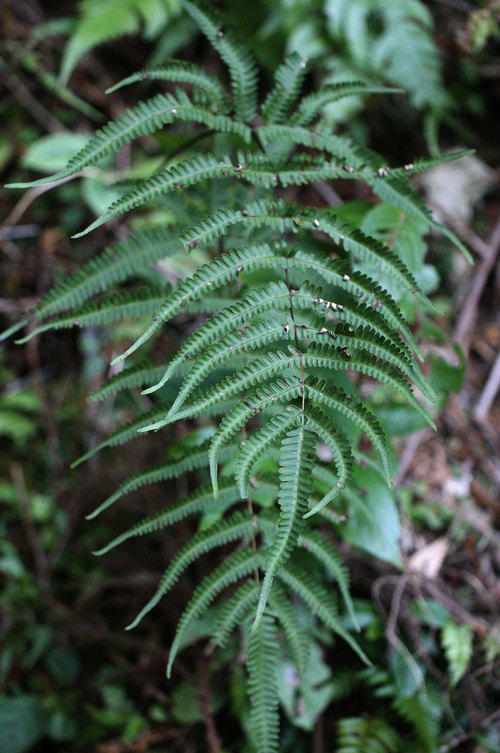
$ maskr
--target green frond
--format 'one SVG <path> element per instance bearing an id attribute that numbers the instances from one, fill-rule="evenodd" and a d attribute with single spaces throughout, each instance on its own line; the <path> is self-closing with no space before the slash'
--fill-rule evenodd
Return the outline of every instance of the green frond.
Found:
<path id="1" fill-rule="evenodd" d="M 345 137 L 333 135 L 326 131 L 312 130 L 294 125 L 274 125 L 264 125 L 258 128 L 257 132 L 260 140 L 264 146 L 279 145 L 283 148 L 291 149 L 297 146 L 301 146 L 329 153 L 338 159 L 348 163 L 348 168 L 362 168 L 364 164 L 360 156 L 358 147 L 353 146 L 352 141 Z M 346 170 L 347 175 L 350 170 Z"/>
<path id="2" fill-rule="evenodd" d="M 295 563 L 289 563 L 281 568 L 278 574 L 279 579 L 294 593 L 301 598 L 311 611 L 315 615 L 329 628 L 349 644 L 365 664 L 370 665 L 370 661 L 359 645 L 345 629 L 340 626 L 337 607 L 331 593 L 327 590 L 306 571 Z"/>
<path id="3" fill-rule="evenodd" d="M 236 356 L 246 351 L 263 347 L 277 341 L 292 341 L 294 337 L 293 321 L 285 324 L 274 316 L 267 319 L 250 325 L 245 329 L 241 329 L 234 333 L 230 333 L 210 347 L 197 359 L 184 380 L 170 411 L 173 416 L 184 403 L 198 385 L 205 379 L 212 374 L 217 367 L 231 360 Z"/>
<path id="4" fill-rule="evenodd" d="M 330 368 L 334 370 L 358 372 L 373 378 L 382 383 L 387 385 L 404 396 L 407 401 L 425 420 L 429 425 L 435 429 L 435 424 L 427 413 L 414 396 L 411 386 L 407 380 L 392 364 L 383 362 L 374 357 L 362 352 L 343 353 L 330 347 L 312 349 L 303 355 L 303 365 L 312 368 Z"/>
<path id="5" fill-rule="evenodd" d="M 335 327 L 331 336 L 337 347 L 359 350 L 363 350 L 395 366 L 420 389 L 423 395 L 431 402 L 436 402 L 436 395 L 419 370 L 414 361 L 409 360 L 404 352 L 391 342 L 366 328 L 353 329 L 350 325 L 343 324 Z"/>
<path id="6" fill-rule="evenodd" d="M 33 337 L 47 331 L 75 327 L 100 326 L 121 321 L 128 318 L 139 318 L 151 315 L 165 298 L 171 288 L 170 285 L 160 285 L 158 286 L 146 286 L 119 294 L 113 294 L 105 296 L 93 302 L 86 304 L 79 309 L 50 320 L 37 327 L 25 337 L 17 341 L 20 345 Z"/>
<path id="7" fill-rule="evenodd" d="M 175 96 L 171 94 L 160 94 L 148 100 L 139 103 L 135 108 L 128 110 L 116 120 L 110 122 L 94 134 L 85 147 L 76 154 L 68 163 L 67 167 L 51 176 L 30 182 L 10 184 L 8 188 L 29 188 L 61 180 L 83 170 L 87 166 L 95 164 L 102 158 L 118 151 L 121 147 L 137 138 L 150 134 L 177 120 L 198 122 L 215 131 L 240 135 L 245 141 L 250 142 L 251 132 L 247 126 L 224 115 L 212 113 L 208 110 L 194 104 L 184 92 L 178 90 Z"/>
<path id="8" fill-rule="evenodd" d="M 227 600 L 221 612 L 216 621 L 216 631 L 214 637 L 214 642 L 223 648 L 226 644 L 231 634 L 236 627 L 241 624 L 250 608 L 258 601 L 259 595 L 259 589 L 258 584 L 254 581 L 248 581 L 238 588 L 234 595 Z"/>
<path id="9" fill-rule="evenodd" d="M 332 454 L 332 458 L 337 471 L 338 479 L 334 487 L 310 510 L 304 514 L 305 519 L 312 516 L 334 499 L 349 483 L 352 475 L 353 459 L 350 444 L 343 432 L 337 427 L 317 408 L 307 409 L 305 413 L 305 425 L 324 442 Z"/>
<path id="10" fill-rule="evenodd" d="M 178 252 L 179 243 L 168 227 L 149 230 L 143 230 L 105 250 L 98 256 L 90 260 L 71 275 L 65 278 L 49 291 L 30 315 L 36 321 L 66 310 L 81 306 L 95 294 L 107 291 L 110 287 L 140 274 L 151 265 Z"/>
<path id="11" fill-rule="evenodd" d="M 107 95 L 123 87 L 147 80 L 156 80 L 182 82 L 195 86 L 203 93 L 214 112 L 219 111 L 227 115 L 228 105 L 228 95 L 218 78 L 214 75 L 210 75 L 198 66 L 187 61 L 170 59 L 152 67 L 145 68 L 123 79 L 106 91 Z"/>
<path id="12" fill-rule="evenodd" d="M 169 364 L 160 381 L 143 394 L 148 394 L 161 388 L 170 378 L 186 359 L 191 359 L 207 349 L 213 342 L 217 342 L 229 332 L 246 323 L 251 321 L 258 315 L 271 310 L 284 309 L 289 308 L 289 290 L 284 282 L 272 282 L 260 289 L 252 290 L 242 299 L 226 307 L 204 322 L 181 346 Z M 314 299 L 314 291 L 309 294 L 305 291 L 308 286 L 304 286 L 294 300 L 294 306 L 307 307 L 306 301 Z"/>
<path id="13" fill-rule="evenodd" d="M 359 81 L 354 81 L 350 82 L 343 82 L 336 84 L 325 85 L 319 90 L 303 98 L 298 107 L 289 120 L 290 125 L 295 126 L 306 126 L 317 117 L 322 114 L 323 109 L 328 105 L 347 97 L 381 93 L 399 93 L 405 91 L 401 89 L 372 85 Z"/>
<path id="14" fill-rule="evenodd" d="M 286 160 L 277 160 L 261 154 L 248 154 L 240 152 L 240 163 L 244 161 L 244 165 L 239 173 L 241 178 L 252 184 L 269 188 L 275 187 L 281 184 L 284 187 L 302 185 L 321 180 L 330 180 L 345 177 L 344 169 L 335 162 L 330 162 L 322 157 L 315 157 L 308 155 L 295 155 Z"/>
<path id="15" fill-rule="evenodd" d="M 118 536 L 104 547 L 94 553 L 99 556 L 105 554 L 128 539 L 159 531 L 191 515 L 202 512 L 210 508 L 215 502 L 210 485 L 203 485 L 181 500 L 172 504 L 154 515 L 145 518 Z M 222 485 L 217 505 L 225 505 L 230 506 L 241 499 L 235 484 L 227 482 Z"/>
<path id="16" fill-rule="evenodd" d="M 308 551 L 319 561 L 320 561 L 327 571 L 334 579 L 338 585 L 345 605 L 350 615 L 354 625 L 357 627 L 357 621 L 350 593 L 350 577 L 349 570 L 345 564 L 339 552 L 323 533 L 314 529 L 305 529 L 299 538 L 298 545 Z"/>
<path id="17" fill-rule="evenodd" d="M 309 653 L 309 644 L 307 635 L 297 616 L 297 612 L 279 581 L 275 581 L 269 596 L 269 605 L 283 630 L 291 652 L 299 677 L 305 672 Z"/>
<path id="18" fill-rule="evenodd" d="M 195 21 L 204 35 L 205 35 L 227 65 L 231 79 L 234 102 L 235 117 L 239 120 L 247 123 L 256 115 L 257 99 L 257 87 L 258 71 L 253 57 L 245 46 L 238 41 L 232 30 L 225 30 L 222 17 L 216 14 L 213 9 L 204 3 L 187 0 L 182 0 L 182 4 Z"/>
<path id="19" fill-rule="evenodd" d="M 372 717 L 352 717 L 342 719 L 337 723 L 338 731 L 338 740 L 336 749 L 337 753 L 398 753 L 400 749 L 400 740 L 395 730 L 384 720 Z"/>
<path id="20" fill-rule="evenodd" d="M 470 253 L 461 241 L 450 229 L 433 219 L 427 207 L 408 181 L 397 176 L 393 178 L 390 174 L 386 177 L 375 177 L 371 179 L 367 176 L 366 180 L 374 191 L 383 201 L 391 204 L 401 209 L 414 218 L 425 223 L 427 227 L 432 228 L 445 235 L 453 245 L 457 247 L 469 262 L 473 264 L 473 259 Z"/>
<path id="21" fill-rule="evenodd" d="M 148 340 L 160 326 L 180 312 L 190 303 L 205 297 L 208 289 L 213 291 L 232 280 L 236 279 L 241 272 L 262 268 L 271 263 L 276 263 L 280 260 L 268 244 L 263 243 L 248 246 L 228 252 L 212 260 L 198 269 L 192 277 L 180 284 L 156 311 L 152 325 L 127 351 L 112 361 L 112 365 L 126 358 Z"/>
<path id="22" fill-rule="evenodd" d="M 396 178 L 401 179 L 422 172 L 427 171 L 433 168 L 452 161 L 471 155 L 475 153 L 474 148 L 437 156 L 432 158 L 422 158 L 416 159 L 399 168 L 390 168 L 389 173 L 391 180 Z"/>
<path id="23" fill-rule="evenodd" d="M 74 468 L 87 460 L 95 454 L 106 447 L 120 445 L 139 436 L 137 432 L 142 427 L 147 426 L 149 422 L 165 414 L 168 407 L 164 404 L 160 404 L 146 413 L 116 429 L 113 433 L 71 464 L 71 468 Z"/>
<path id="24" fill-rule="evenodd" d="M 163 373 L 164 366 L 157 366 L 148 361 L 143 361 L 126 368 L 114 375 L 88 396 L 91 401 L 98 402 L 113 396 L 122 391 L 132 389 L 136 387 L 141 387 L 154 381 Z"/>
<path id="25" fill-rule="evenodd" d="M 323 405 L 328 408 L 336 411 L 347 418 L 360 428 L 370 440 L 381 456 L 386 479 L 390 487 L 392 482 L 388 444 L 383 428 L 376 417 L 364 404 L 361 400 L 352 395 L 348 395 L 340 386 L 331 386 L 325 381 L 318 382 L 314 377 L 308 377 L 305 384 L 306 395 L 314 403 Z"/>
<path id="26" fill-rule="evenodd" d="M 171 561 L 169 566 L 165 572 L 155 593 L 139 613 L 130 627 L 137 625 L 160 601 L 163 597 L 178 580 L 186 568 L 204 554 L 213 549 L 243 537 L 250 537 L 252 525 L 248 513 L 236 512 L 230 518 L 219 521 L 206 530 L 199 531 L 196 535 L 192 537 Z"/>
<path id="27" fill-rule="evenodd" d="M 276 534 L 267 554 L 265 562 L 265 575 L 253 628 L 256 629 L 263 615 L 274 578 L 290 557 L 304 524 L 304 516 L 307 510 L 313 485 L 312 472 L 316 457 L 316 448 L 314 434 L 302 424 L 288 432 L 282 440 L 279 467 L 280 486 L 277 499 L 281 509 Z"/>
<path id="28" fill-rule="evenodd" d="M 223 418 L 211 441 L 209 452 L 210 470 L 214 493 L 217 494 L 217 463 L 219 462 L 221 449 L 237 432 L 241 430 L 250 419 L 274 403 L 287 402 L 292 399 L 298 397 L 302 389 L 301 379 L 297 376 L 279 380 L 273 384 L 268 384 L 249 395 L 245 400 L 238 402 Z"/>
<path id="29" fill-rule="evenodd" d="M 95 509 L 86 519 L 92 519 L 108 508 L 123 496 L 146 485 L 158 483 L 168 479 L 177 478 L 187 472 L 208 466 L 208 455 L 209 441 L 198 447 L 184 450 L 183 458 L 177 461 L 171 460 L 156 465 L 145 471 L 135 473 L 119 486 L 117 490 Z M 232 444 L 222 449 L 220 453 L 220 461 L 224 462 L 233 457 L 240 445 Z"/>
<path id="30" fill-rule="evenodd" d="M 82 237 L 108 221 L 114 217 L 125 213 L 172 191 L 191 186 L 208 179 L 237 174 L 228 155 L 219 159 L 210 153 L 206 153 L 188 158 L 168 168 L 157 172 L 151 177 L 141 181 L 138 185 L 111 204 L 106 211 L 85 229 L 72 237 L 75 238 Z"/>
<path id="31" fill-rule="evenodd" d="M 248 693 L 251 705 L 250 720 L 250 729 L 257 753 L 277 753 L 279 742 L 278 683 L 277 679 L 278 671 L 278 643 L 274 619 L 269 615 L 265 613 L 258 627 L 250 635 L 247 664 L 248 676 Z"/>
<path id="32" fill-rule="evenodd" d="M 304 58 L 295 51 L 280 65 L 275 74 L 275 82 L 272 89 L 268 94 L 262 106 L 262 118 L 265 123 L 279 123 L 286 119 L 290 108 L 296 100 L 299 94 L 302 83 L 307 72 L 307 58 Z"/>
<path id="33" fill-rule="evenodd" d="M 301 410 L 293 405 L 289 405 L 286 409 L 276 414 L 259 430 L 253 432 L 243 444 L 236 458 L 234 468 L 234 476 L 243 497 L 247 494 L 250 473 L 253 466 L 266 450 L 275 444 L 280 437 L 295 425 L 302 415 Z"/>
<path id="34" fill-rule="evenodd" d="M 275 353 L 271 352 L 254 360 L 251 365 L 239 369 L 214 387 L 209 390 L 198 400 L 180 412 L 172 416 L 167 414 L 163 419 L 148 426 L 143 431 L 155 431 L 172 422 L 180 419 L 193 417 L 209 410 L 221 402 L 226 402 L 238 394 L 256 385 L 266 381 L 274 376 L 291 368 L 300 369 L 300 360 L 299 355 L 295 353 L 288 355 L 279 351 Z M 257 406 L 245 400 L 248 416 L 255 415 L 261 411 L 263 406 Z M 261 390 L 264 394 L 266 390 Z"/>
<path id="35" fill-rule="evenodd" d="M 438 745 L 440 728 L 440 719 L 442 712 L 442 707 L 439 701 L 422 692 L 423 693 L 413 696 L 400 696 L 394 700 L 393 705 L 399 716 L 412 726 L 415 730 L 419 738 L 422 742 L 426 753 L 434 753 Z"/>
<path id="36" fill-rule="evenodd" d="M 195 590 L 188 605 L 182 615 L 170 650 L 167 668 L 167 677 L 170 677 L 173 663 L 178 652 L 184 640 L 190 629 L 199 617 L 203 614 L 210 604 L 222 590 L 253 572 L 260 564 L 260 556 L 249 547 L 231 555 L 209 575 L 205 577 L 201 583 Z M 129 627 L 136 627 L 137 619 Z"/>

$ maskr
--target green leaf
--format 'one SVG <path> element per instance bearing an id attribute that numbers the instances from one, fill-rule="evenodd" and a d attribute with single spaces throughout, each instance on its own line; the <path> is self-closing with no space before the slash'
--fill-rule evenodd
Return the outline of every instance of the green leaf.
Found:
<path id="1" fill-rule="evenodd" d="M 442 629 L 441 636 L 441 643 L 444 650 L 449 667 L 450 673 L 451 686 L 455 687 L 464 675 L 471 660 L 473 649 L 473 634 L 471 626 L 467 624 L 459 625 L 452 620 L 448 620 Z"/>

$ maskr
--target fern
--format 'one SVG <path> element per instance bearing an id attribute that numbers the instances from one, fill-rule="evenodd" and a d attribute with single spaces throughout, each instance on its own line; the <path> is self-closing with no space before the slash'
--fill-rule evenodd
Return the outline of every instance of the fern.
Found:
<path id="1" fill-rule="evenodd" d="M 308 62 L 296 54 L 283 61 L 260 108 L 257 101 L 257 68 L 252 56 L 206 5 L 184 0 L 183 5 L 227 65 L 230 86 L 191 63 L 172 60 L 129 76 L 110 90 L 145 80 L 175 81 L 193 88 L 152 96 L 97 132 L 60 173 L 29 185 L 62 179 L 95 164 L 125 144 L 180 121 L 192 125 L 195 139 L 151 177 L 127 186 L 127 191 L 81 234 L 161 197 L 175 218 L 173 226 L 139 233 L 109 249 L 55 286 L 26 320 L 8 330 L 6 336 L 30 322 L 28 338 L 46 330 L 74 326 L 102 326 L 130 317 L 148 322 L 140 335 L 113 363 L 120 363 L 145 346 L 154 348 L 154 336 L 168 329 L 176 318 L 191 333 L 167 360 L 155 356 L 128 366 L 92 393 L 98 402 L 137 388 L 152 396 L 152 409 L 116 429 L 73 464 L 79 464 L 104 448 L 119 445 L 182 420 L 209 422 L 204 442 L 181 443 L 162 462 L 131 475 L 88 516 L 95 517 L 135 490 L 195 471 L 199 487 L 125 530 L 96 553 L 102 555 L 138 535 L 164 535 L 166 529 L 189 517 L 202 520 L 196 532 L 167 564 L 157 589 L 130 627 L 137 625 L 200 557 L 224 545 L 233 551 L 205 575 L 186 606 L 171 645 L 167 671 L 169 677 L 176 657 L 215 598 L 221 602 L 211 640 L 225 646 L 238 624 L 248 645 L 250 727 L 257 753 L 274 753 L 278 748 L 277 654 L 279 638 L 301 675 L 305 675 L 312 628 L 299 620 L 298 603 L 368 664 L 368 656 L 344 625 L 357 626 L 347 569 L 328 530 L 332 522 L 340 536 L 339 515 L 344 508 L 367 507 L 352 481 L 360 457 L 392 483 L 391 447 L 382 425 L 350 377 L 378 382 L 434 425 L 420 398 L 431 403 L 435 397 L 413 355 L 423 360 L 415 336 L 402 309 L 385 288 L 362 270 L 367 266 L 380 280 L 389 277 L 419 306 L 431 308 L 403 259 L 378 239 L 349 226 L 330 209 L 303 206 L 306 184 L 331 178 L 363 181 L 373 192 L 427 228 L 439 229 L 456 243 L 451 231 L 436 224 L 406 176 L 447 160 L 450 156 L 388 168 L 380 156 L 335 133 L 320 117 L 325 106 L 349 95 L 388 90 L 350 81 L 300 96 Z M 394 751 L 396 739 L 380 719 L 343 720 L 338 750 Z M 154 264 L 200 247 L 203 261 L 186 279 L 172 285 L 154 284 Z M 409 700 L 401 703 L 398 713 L 415 725 L 417 712 Z M 133 279 L 146 284 L 120 291 L 118 286 Z M 205 151 L 199 147 L 199 133 L 211 143 Z M 172 389 L 165 389 L 159 402 L 156 393 L 172 379 Z M 370 445 L 357 446 L 360 432 Z M 320 461 L 327 449 L 331 461 Z"/>

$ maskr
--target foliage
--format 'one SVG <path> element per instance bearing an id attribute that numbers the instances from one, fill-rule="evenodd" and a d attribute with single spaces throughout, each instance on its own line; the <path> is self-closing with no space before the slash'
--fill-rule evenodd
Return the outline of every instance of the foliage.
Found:
<path id="1" fill-rule="evenodd" d="M 223 647 L 239 624 L 248 649 L 249 730 L 258 752 L 278 749 L 279 635 L 298 677 L 306 673 L 308 649 L 316 632 L 326 629 L 348 643 L 361 659 L 369 664 L 364 648 L 352 636 L 358 620 L 349 592 L 349 576 L 337 550 L 322 529 L 329 521 L 341 533 L 340 520 L 346 509 L 353 515 L 344 537 L 384 557 L 371 497 L 378 473 L 391 485 L 391 448 L 382 425 L 365 398 L 358 397 L 348 372 L 377 381 L 432 425 L 432 420 L 413 392 L 412 382 L 430 402 L 434 396 L 413 356 L 421 354 L 403 311 L 407 307 L 433 308 L 418 284 L 424 255 L 409 265 L 404 240 L 390 248 L 375 231 L 348 223 L 345 213 L 304 205 L 303 187 L 331 177 L 364 181 L 384 202 L 385 218 L 378 218 L 384 230 L 402 224 L 408 236 L 420 237 L 427 228 L 441 229 L 459 245 L 450 232 L 437 226 L 405 177 L 449 158 L 410 163 L 390 169 L 378 155 L 337 134 L 319 119 L 324 101 L 336 102 L 353 91 L 371 93 L 372 87 L 358 82 L 298 99 L 307 71 L 307 60 L 294 53 L 277 70 L 273 87 L 258 107 L 257 68 L 250 53 L 207 7 L 186 0 L 183 4 L 229 68 L 229 84 L 177 60 L 144 72 L 145 77 L 190 84 L 193 93 L 181 89 L 143 101 L 95 134 L 57 174 L 23 186 L 68 178 L 114 154 L 123 145 L 180 121 L 204 126 L 183 144 L 186 157 L 177 155 L 153 174 L 118 186 L 120 195 L 81 235 L 155 200 L 170 216 L 166 228 L 141 230 L 86 265 L 51 291 L 28 318 L 37 325 L 27 336 L 52 328 L 154 316 L 150 325 L 113 364 L 118 364 L 151 341 L 174 317 L 210 313 L 166 364 L 138 363 L 116 375 L 94 395 L 96 399 L 141 385 L 153 399 L 153 409 L 120 429 L 82 458 L 184 419 L 222 417 L 206 443 L 192 447 L 182 456 L 132 477 L 98 507 L 94 515 L 114 504 L 124 493 L 197 468 L 211 481 L 125 531 L 98 553 L 104 554 L 128 539 L 161 530 L 195 514 L 202 518 L 199 528 L 171 561 L 156 592 L 130 626 L 134 626 L 166 595 L 189 566 L 214 548 L 233 546 L 230 553 L 198 584 L 182 616 L 169 653 L 168 675 L 176 657 L 208 614 L 212 640 Z M 375 718 L 345 720 L 340 727 L 340 744 L 355 749 L 396 750 L 397 737 L 384 721 Z M 152 282 L 151 265 L 193 250 L 206 254 L 197 271 L 175 286 Z M 414 693 L 403 700 L 392 690 L 396 709 L 426 742 L 421 719 L 428 709 Z M 380 456 L 382 468 L 370 453 L 370 471 L 359 470 L 361 432 Z M 116 295 L 115 286 L 138 278 L 146 283 Z M 297 620 L 298 602 L 314 617 L 306 627 Z M 228 587 L 232 594 L 214 610 L 212 603 Z M 209 148 L 199 149 L 199 136 L 211 141 Z M 292 188 L 296 204 L 287 198 Z"/>

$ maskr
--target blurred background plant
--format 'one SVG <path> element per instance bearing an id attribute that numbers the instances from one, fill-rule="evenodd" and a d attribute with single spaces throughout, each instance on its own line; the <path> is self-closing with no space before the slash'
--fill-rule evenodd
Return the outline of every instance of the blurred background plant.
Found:
<path id="1" fill-rule="evenodd" d="M 443 409 L 436 438 L 399 402 L 389 402 L 370 385 L 372 399 L 401 456 L 394 495 L 367 469 L 360 469 L 358 481 L 376 511 L 377 535 L 364 516 L 353 516 L 336 534 L 351 570 L 356 614 L 374 669 L 362 669 L 323 630 L 314 649 L 300 691 L 289 659 L 282 650 L 279 665 L 285 751 L 327 751 L 335 738 L 338 751 L 498 751 L 500 747 L 500 628 L 498 617 L 500 558 L 500 413 L 492 379 L 500 348 L 498 139 L 495 119 L 486 115 L 500 103 L 499 14 L 498 2 L 418 2 L 414 0 L 262 0 L 254 3 L 220 3 L 228 18 L 270 72 L 286 51 L 298 50 L 316 61 L 314 75 L 330 82 L 348 78 L 402 87 L 409 94 L 349 100 L 323 117 L 381 151 L 392 165 L 411 155 L 465 145 L 476 147 L 483 169 L 465 215 L 455 228 L 475 251 L 476 268 L 466 273 L 447 241 L 431 237 L 428 256 L 421 226 L 387 204 L 377 205 L 353 183 L 349 196 L 335 184 L 321 187 L 324 199 L 365 231 L 389 240 L 445 311 L 443 318 L 424 316 L 408 304 L 408 316 L 431 344 L 427 355 L 430 378 Z M 104 521 L 85 523 L 84 515 L 118 486 L 127 471 L 166 457 L 159 435 L 69 472 L 70 462 L 146 404 L 143 397 L 126 396 L 99 405 L 86 403 L 86 394 L 101 382 L 118 341 L 136 337 L 138 323 L 125 319 L 110 332 L 99 327 L 48 332 L 22 348 L 6 341 L 0 353 L 0 533 L 0 646 L 0 751 L 55 751 L 245 751 L 241 729 L 248 721 L 242 663 L 235 640 L 222 652 L 187 650 L 170 685 L 164 679 L 165 652 L 182 605 L 199 575 L 186 576 L 156 619 L 130 635 L 123 631 L 177 547 L 159 536 L 154 547 L 139 540 L 101 560 L 90 553 L 156 505 L 150 491 L 139 490 Z M 0 72 L 5 84 L 1 97 L 0 167 L 3 184 L 20 178 L 28 169 L 41 175 L 54 172 L 79 148 L 90 131 L 134 101 L 126 89 L 106 99 L 104 90 L 128 73 L 176 54 L 200 61 L 209 69 L 218 65 L 175 0 L 84 0 L 78 3 L 7 0 L 0 7 Z M 3 191 L 0 201 L 1 314 L 6 327 L 23 315 L 56 280 L 92 256 L 97 239 L 70 242 L 68 237 L 102 212 L 116 196 L 132 155 L 124 148 L 115 162 L 46 193 L 36 188 L 23 196 Z M 133 178 L 149 175 L 178 144 L 174 134 L 142 139 L 134 154 Z M 188 275 L 193 260 L 180 257 L 160 270 L 166 279 Z M 154 226 L 167 212 L 160 206 L 141 215 L 135 226 Z M 116 223 L 97 238 L 101 247 L 123 236 L 123 227 Z M 489 386 L 486 416 L 475 414 Z M 168 481 L 155 494 L 169 493 Z"/>

